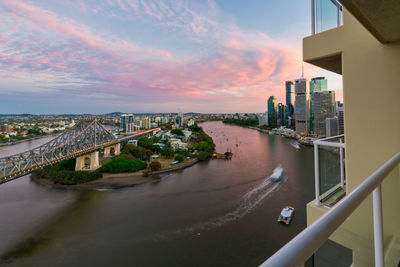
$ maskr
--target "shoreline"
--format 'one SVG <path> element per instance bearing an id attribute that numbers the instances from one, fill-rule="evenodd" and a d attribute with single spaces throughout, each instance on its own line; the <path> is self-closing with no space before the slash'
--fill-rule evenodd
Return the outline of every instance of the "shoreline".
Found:
<path id="1" fill-rule="evenodd" d="M 166 173 L 183 169 L 190 167 L 200 161 L 196 158 L 187 162 L 183 162 L 182 164 L 175 166 L 167 168 L 162 169 L 157 171 L 150 172 L 148 177 L 143 177 L 144 170 L 139 171 L 135 172 L 123 173 L 104 173 L 102 178 L 92 181 L 85 183 L 73 185 L 69 185 L 57 184 L 47 179 L 40 178 L 36 178 L 34 174 L 31 174 L 31 180 L 38 184 L 52 188 L 60 189 L 73 190 L 111 190 L 132 187 L 143 184 L 151 182 L 160 179 L 155 175 Z"/>
<path id="2" fill-rule="evenodd" d="M 50 134 L 41 136 L 37 136 L 30 138 L 21 140 L 17 140 L 12 142 L 0 143 L 0 147 L 5 146 L 11 146 L 26 142 L 31 141 L 48 137 L 54 136 L 60 134 L 58 133 L 56 134 Z"/>
<path id="3" fill-rule="evenodd" d="M 311 142 L 306 142 L 299 140 L 302 138 L 286 135 L 282 133 L 273 132 L 272 130 L 268 130 L 259 128 L 255 126 L 242 125 L 238 125 L 234 123 L 228 123 L 222 122 L 225 124 L 227 124 L 245 128 L 256 130 L 262 133 L 264 133 L 270 135 L 277 135 L 288 139 L 292 139 L 295 140 L 301 144 L 301 145 L 313 147 L 313 143 Z M 318 139 L 320 138 L 315 138 Z"/>

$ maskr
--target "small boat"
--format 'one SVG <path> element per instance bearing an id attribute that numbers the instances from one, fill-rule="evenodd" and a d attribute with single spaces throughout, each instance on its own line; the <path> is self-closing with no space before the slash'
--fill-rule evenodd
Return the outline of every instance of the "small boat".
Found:
<path id="1" fill-rule="evenodd" d="M 294 208 L 290 206 L 286 206 L 286 207 L 282 209 L 281 213 L 277 221 L 280 223 L 284 223 L 288 225 L 291 221 L 293 217 L 294 213 Z"/>
<path id="2" fill-rule="evenodd" d="M 296 149 L 298 150 L 302 147 L 300 147 L 300 143 L 296 142 L 294 142 L 290 144 Z"/>
<path id="3" fill-rule="evenodd" d="M 273 172 L 269 177 L 271 181 L 276 182 L 280 180 L 281 180 L 284 175 L 284 173 L 283 168 L 279 166 L 280 167 L 275 168 Z"/>

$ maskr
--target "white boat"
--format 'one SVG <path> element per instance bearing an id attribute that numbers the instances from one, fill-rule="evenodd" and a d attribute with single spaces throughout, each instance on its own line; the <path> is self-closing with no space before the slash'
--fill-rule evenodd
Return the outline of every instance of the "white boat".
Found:
<path id="1" fill-rule="evenodd" d="M 283 168 L 279 166 L 280 167 L 275 168 L 273 172 L 269 177 L 271 181 L 276 182 L 282 179 L 283 176 L 284 178 L 284 173 Z"/>
<path id="2" fill-rule="evenodd" d="M 298 142 L 294 142 L 290 144 L 292 145 L 292 146 L 298 150 L 301 148 L 299 143 Z"/>
<path id="3" fill-rule="evenodd" d="M 288 224 L 290 223 L 293 217 L 294 213 L 294 208 L 290 206 L 286 206 L 286 207 L 282 209 L 281 213 L 278 219 L 278 222 Z"/>

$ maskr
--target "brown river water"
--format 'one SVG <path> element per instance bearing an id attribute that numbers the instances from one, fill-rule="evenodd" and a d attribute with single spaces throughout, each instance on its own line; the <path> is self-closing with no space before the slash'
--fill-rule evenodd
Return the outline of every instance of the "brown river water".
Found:
<path id="1" fill-rule="evenodd" d="M 306 227 L 306 204 L 314 198 L 313 148 L 305 147 L 298 151 L 289 144 L 294 141 L 277 136 L 270 136 L 251 129 L 215 122 L 207 122 L 200 125 L 214 140 L 218 152 L 224 152 L 230 148 L 234 154 L 232 160 L 210 160 L 176 172 L 162 175 L 151 182 L 132 188 L 98 191 L 80 191 L 53 189 L 33 183 L 28 175 L 0 186 L 0 254 L 2 258 L 0 265 L 11 266 L 257 266 Z M 0 147 L 0 156 L 18 153 L 39 145 L 51 139 L 42 139 L 6 147 Z M 296 211 L 293 221 L 288 226 L 277 223 L 277 218 L 282 208 L 287 205 L 295 206 Z M 267 178 L 279 164 L 283 167 L 287 177 L 278 183 L 273 183 Z"/>

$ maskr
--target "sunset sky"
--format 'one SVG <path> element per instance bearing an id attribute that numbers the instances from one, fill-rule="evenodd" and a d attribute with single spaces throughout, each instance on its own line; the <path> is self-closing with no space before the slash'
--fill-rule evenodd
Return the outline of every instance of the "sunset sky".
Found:
<path id="1" fill-rule="evenodd" d="M 268 96 L 274 95 L 284 104 L 284 81 L 300 78 L 303 63 L 306 77 L 327 76 L 329 89 L 336 90 L 337 98 L 341 100 L 342 94 L 340 76 L 302 62 L 302 38 L 310 34 L 310 2 L 302 0 L 288 0 L 284 1 L 258 0 L 245 1 L 233 0 L 186 1 L 178 0 L 91 0 L 85 1 L 37 0 L 33 1 L 0 0 L 0 113 L 106 113 L 115 111 L 130 112 L 265 112 Z"/>

